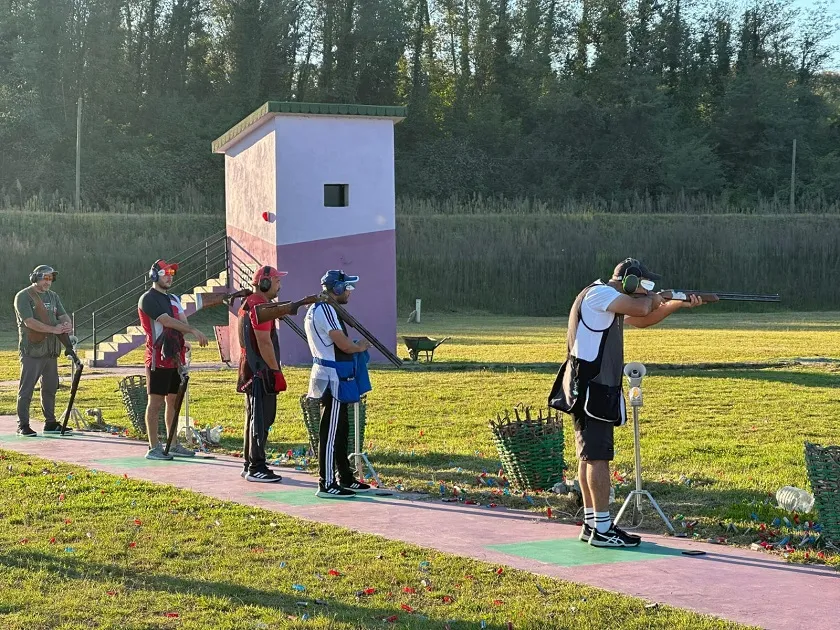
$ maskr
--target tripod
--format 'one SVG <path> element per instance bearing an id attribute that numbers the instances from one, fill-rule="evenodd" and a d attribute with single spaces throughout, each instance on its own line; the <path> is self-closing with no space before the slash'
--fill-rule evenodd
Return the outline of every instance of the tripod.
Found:
<path id="1" fill-rule="evenodd" d="M 354 435 L 355 443 L 354 452 L 349 457 L 355 464 L 356 473 L 361 481 L 364 479 L 364 466 L 367 465 L 378 486 L 382 485 L 380 480 L 376 472 L 363 449 L 361 442 L 360 409 L 360 405 L 358 401 L 353 405 L 354 413 Z"/>
<path id="2" fill-rule="evenodd" d="M 670 531 L 675 534 L 675 529 L 650 492 L 642 488 L 640 438 L 639 410 L 643 405 L 643 397 L 641 385 L 642 377 L 647 373 L 644 365 L 637 362 L 626 364 L 624 371 L 630 383 L 629 397 L 633 413 L 635 460 L 635 477 L 636 489 L 630 492 L 613 522 L 618 524 L 630 502 L 635 498 L 635 512 L 641 514 L 642 498 L 647 497 Z"/>

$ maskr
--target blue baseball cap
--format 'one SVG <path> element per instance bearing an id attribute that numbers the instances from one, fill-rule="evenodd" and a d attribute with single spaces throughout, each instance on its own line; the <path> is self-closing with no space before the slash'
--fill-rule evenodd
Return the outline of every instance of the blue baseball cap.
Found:
<path id="1" fill-rule="evenodd" d="M 345 274 L 342 270 L 328 270 L 321 279 L 321 284 L 328 289 L 333 290 L 337 284 L 343 284 L 345 289 L 352 291 L 354 288 L 355 283 L 359 282 L 359 276 L 349 275 Z"/>

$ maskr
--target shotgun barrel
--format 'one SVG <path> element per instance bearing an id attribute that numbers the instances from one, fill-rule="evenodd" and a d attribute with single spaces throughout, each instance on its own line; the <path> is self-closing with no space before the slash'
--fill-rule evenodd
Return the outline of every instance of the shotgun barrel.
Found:
<path id="1" fill-rule="evenodd" d="M 693 290 L 667 290 L 659 293 L 666 300 L 671 300 L 690 301 L 690 296 L 695 295 L 701 298 L 703 301 L 708 303 L 722 301 L 763 302 L 772 303 L 777 303 L 781 302 L 779 294 L 754 294 Z"/>
<path id="2" fill-rule="evenodd" d="M 292 331 L 305 342 L 308 342 L 307 337 L 305 332 L 295 321 L 288 317 L 283 317 L 279 320 L 282 322 L 285 322 Z"/>
<path id="3" fill-rule="evenodd" d="M 402 367 L 403 363 L 399 358 L 386 347 L 352 315 L 340 304 L 331 296 L 327 294 L 327 301 L 336 311 L 341 319 L 356 330 L 375 348 L 381 353 L 396 367 Z"/>

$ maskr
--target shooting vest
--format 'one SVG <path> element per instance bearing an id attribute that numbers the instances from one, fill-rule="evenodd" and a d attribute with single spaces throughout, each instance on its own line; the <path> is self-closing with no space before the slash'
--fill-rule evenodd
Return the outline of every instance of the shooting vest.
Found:
<path id="1" fill-rule="evenodd" d="M 605 329 L 592 329 L 582 317 L 582 303 L 586 295 L 597 283 L 593 283 L 585 288 L 576 298 L 570 313 L 567 336 L 567 359 L 561 366 L 549 397 L 549 406 L 569 414 L 586 416 L 602 421 L 623 424 L 627 421 L 622 389 L 623 361 L 623 315 L 615 314 L 611 325 Z M 594 361 L 583 360 L 572 354 L 580 323 L 594 333 L 600 333 L 601 337 L 597 355 Z"/>
<path id="2" fill-rule="evenodd" d="M 238 314 L 237 329 L 241 352 L 238 376 L 237 389 L 238 393 L 253 393 L 252 387 L 254 378 L 261 378 L 268 368 L 260 353 L 256 343 L 256 336 L 250 317 L 251 305 L 244 300 Z M 273 348 L 279 364 L 279 340 L 277 335 L 276 326 L 271 326 L 270 335 Z"/>
<path id="3" fill-rule="evenodd" d="M 42 358 L 46 357 L 53 358 L 60 356 L 61 352 L 61 343 L 56 334 L 39 332 L 26 328 L 25 332 L 27 336 L 27 346 L 23 354 L 33 358 Z M 47 310 L 41 298 L 31 286 L 27 291 L 27 295 L 32 305 L 35 318 L 42 323 L 51 326 L 57 326 L 58 320 L 55 311 L 55 298 L 50 299 L 53 306 L 52 312 Z"/>

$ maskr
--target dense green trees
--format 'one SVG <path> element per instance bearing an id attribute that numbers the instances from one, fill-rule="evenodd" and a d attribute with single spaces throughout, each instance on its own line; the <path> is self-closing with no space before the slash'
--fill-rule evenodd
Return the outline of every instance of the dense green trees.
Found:
<path id="1" fill-rule="evenodd" d="M 833 58 L 829 43 L 836 24 L 825 3 L 808 12 L 795 12 L 787 0 L 754 0 L 738 13 L 722 0 L 565 0 L 0 0 L 0 205 L 16 204 L 40 193 L 46 201 L 73 198 L 77 98 L 84 98 L 82 191 L 87 204 L 108 208 L 122 200 L 149 204 L 166 198 L 209 208 L 221 207 L 222 161 L 208 151 L 211 140 L 268 99 L 409 105 L 410 115 L 397 132 L 397 173 L 399 194 L 416 196 L 497 195 L 555 199 L 581 197 L 621 200 L 636 195 L 697 194 L 747 206 L 759 197 L 788 196 L 792 140 L 797 139 L 797 193 L 806 205 L 840 198 L 840 74 L 824 71 Z"/>

